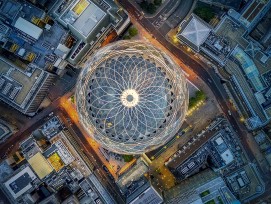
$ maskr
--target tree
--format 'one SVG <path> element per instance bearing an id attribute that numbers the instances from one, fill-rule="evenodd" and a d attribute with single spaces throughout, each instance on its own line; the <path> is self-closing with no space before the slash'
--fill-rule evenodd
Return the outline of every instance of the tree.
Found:
<path id="1" fill-rule="evenodd" d="M 126 40 L 130 39 L 132 38 L 128 35 L 126 35 L 122 38 Z"/>
<path id="2" fill-rule="evenodd" d="M 198 102 L 203 101 L 207 100 L 206 99 L 206 96 L 204 92 L 200 90 L 198 90 L 197 92 L 196 90 L 195 97 L 191 97 L 189 100 L 189 109 L 194 107 L 196 106 Z"/>
<path id="3" fill-rule="evenodd" d="M 150 3 L 147 8 L 147 12 L 151 14 L 154 14 L 156 10 L 156 6 L 152 3 Z"/>
<path id="4" fill-rule="evenodd" d="M 155 13 L 156 9 L 156 7 L 153 3 L 149 3 L 145 0 L 143 1 L 139 4 L 142 9 L 148 13 L 151 14 Z"/>
<path id="5" fill-rule="evenodd" d="M 204 101 L 206 98 L 206 96 L 204 92 L 200 90 L 196 92 L 196 99 L 199 101 Z"/>
<path id="6" fill-rule="evenodd" d="M 133 37 L 137 35 L 138 34 L 138 30 L 134 27 L 130 27 L 128 31 L 130 36 Z"/>
<path id="7" fill-rule="evenodd" d="M 75 98 L 74 95 L 72 96 L 71 97 L 71 101 L 74 105 L 75 102 Z"/>
<path id="8" fill-rule="evenodd" d="M 143 1 L 139 4 L 142 9 L 146 11 L 148 7 L 148 2 L 147 1 Z"/>
<path id="9" fill-rule="evenodd" d="M 197 7 L 194 11 L 194 13 L 205 21 L 209 23 L 211 19 L 215 16 L 215 14 L 211 8 L 206 6 L 200 6 L 202 7 Z"/>
<path id="10" fill-rule="evenodd" d="M 123 155 L 123 158 L 125 162 L 129 162 L 133 160 L 133 155 Z"/>
<path id="11" fill-rule="evenodd" d="M 154 5 L 159 6 L 162 4 L 162 0 L 154 0 Z"/>

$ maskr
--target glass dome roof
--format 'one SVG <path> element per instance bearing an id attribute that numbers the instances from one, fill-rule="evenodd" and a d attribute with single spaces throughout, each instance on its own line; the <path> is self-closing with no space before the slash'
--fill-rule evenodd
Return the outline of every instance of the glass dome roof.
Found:
<path id="1" fill-rule="evenodd" d="M 90 129 L 94 138 L 106 148 L 112 151 L 128 154 L 134 154 L 148 151 L 160 145 L 169 140 L 172 132 L 176 133 L 186 112 L 188 93 L 185 79 L 183 75 L 169 57 L 159 51 L 150 45 L 139 41 L 118 41 L 117 43 L 111 44 L 98 51 L 86 65 L 80 76 L 77 87 L 76 101 L 80 120 L 86 130 Z"/>

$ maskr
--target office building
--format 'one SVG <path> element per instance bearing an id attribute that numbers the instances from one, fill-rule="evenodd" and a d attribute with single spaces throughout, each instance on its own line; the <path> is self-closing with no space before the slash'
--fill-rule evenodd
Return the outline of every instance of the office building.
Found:
<path id="1" fill-rule="evenodd" d="M 127 14 L 120 8 L 116 5 L 114 1 L 107 1 L 101 0 L 97 1 L 85 0 L 73 0 L 69 1 L 61 0 L 56 2 L 50 10 L 49 13 L 53 16 L 55 20 L 68 30 L 76 37 L 76 41 L 74 47 L 70 53 L 66 60 L 71 64 L 75 65 L 81 62 L 85 62 L 85 56 L 91 55 L 96 49 L 100 47 L 107 38 L 114 38 L 121 34 L 125 28 L 129 25 L 130 21 Z"/>

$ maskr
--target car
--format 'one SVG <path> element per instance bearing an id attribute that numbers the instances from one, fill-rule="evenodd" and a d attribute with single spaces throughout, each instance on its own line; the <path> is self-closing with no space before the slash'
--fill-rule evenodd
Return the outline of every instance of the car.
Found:
<path id="1" fill-rule="evenodd" d="M 102 167 L 104 171 L 108 174 L 109 172 L 108 168 L 104 165 Z"/>
<path id="2" fill-rule="evenodd" d="M 108 174 L 109 178 L 113 181 L 114 181 L 114 177 L 109 173 Z"/>

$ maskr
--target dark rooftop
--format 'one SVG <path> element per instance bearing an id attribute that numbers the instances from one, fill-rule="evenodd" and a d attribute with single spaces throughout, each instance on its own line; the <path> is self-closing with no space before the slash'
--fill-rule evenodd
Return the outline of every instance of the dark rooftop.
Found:
<path id="1" fill-rule="evenodd" d="M 9 185 L 12 190 L 15 194 L 17 193 L 29 184 L 32 180 L 28 173 L 24 173 L 24 174 L 11 183 Z"/>

